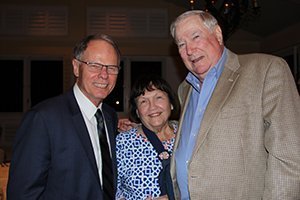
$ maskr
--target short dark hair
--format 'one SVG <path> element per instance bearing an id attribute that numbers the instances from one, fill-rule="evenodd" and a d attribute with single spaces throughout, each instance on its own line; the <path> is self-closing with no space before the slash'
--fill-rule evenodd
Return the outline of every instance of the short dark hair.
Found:
<path id="1" fill-rule="evenodd" d="M 135 121 L 133 122 L 139 123 L 141 122 L 136 112 L 137 107 L 136 100 L 140 95 L 144 95 L 146 90 L 148 91 L 152 91 L 155 89 L 157 89 L 167 93 L 170 102 L 173 107 L 169 120 L 178 120 L 179 118 L 180 108 L 179 101 L 177 96 L 170 86 L 167 81 L 166 81 L 158 75 L 151 74 L 149 75 L 141 76 L 141 77 L 137 79 L 133 86 L 131 90 L 129 102 L 129 109 L 130 111 L 129 116 L 130 120 Z"/>
<path id="2" fill-rule="evenodd" d="M 121 59 L 121 54 L 117 44 L 116 43 L 109 35 L 99 33 L 97 34 L 89 35 L 85 37 L 80 41 L 76 44 L 73 50 L 73 58 L 80 59 L 81 59 L 82 54 L 84 53 L 90 41 L 98 40 L 102 40 L 107 42 L 112 45 L 116 52 L 118 59 L 118 65 L 120 65 Z"/>

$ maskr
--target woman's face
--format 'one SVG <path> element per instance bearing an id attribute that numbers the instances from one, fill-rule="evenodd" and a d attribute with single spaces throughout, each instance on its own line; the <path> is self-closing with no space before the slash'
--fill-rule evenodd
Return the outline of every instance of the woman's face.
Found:
<path id="1" fill-rule="evenodd" d="M 154 89 L 153 91 L 148 91 L 146 90 L 144 95 L 140 95 L 140 96 L 136 98 L 137 110 L 137 114 L 143 124 L 144 125 L 149 129 L 155 132 L 156 132 L 160 131 L 163 127 L 168 126 L 168 120 L 171 114 L 171 108 L 172 106 L 168 97 L 167 93 L 155 88 Z"/>

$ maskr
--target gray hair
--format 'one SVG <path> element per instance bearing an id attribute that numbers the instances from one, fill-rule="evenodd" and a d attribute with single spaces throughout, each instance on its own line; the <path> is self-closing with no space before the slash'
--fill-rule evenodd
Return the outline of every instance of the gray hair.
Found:
<path id="1" fill-rule="evenodd" d="M 190 10 L 192 11 L 187 11 L 182 14 L 175 19 L 175 21 L 173 21 L 170 27 L 170 31 L 173 38 L 176 40 L 176 28 L 179 22 L 188 17 L 194 15 L 199 16 L 203 23 L 211 32 L 215 30 L 214 29 L 218 24 L 216 18 L 209 13 L 202 10 Z"/>
<path id="2" fill-rule="evenodd" d="M 100 34 L 89 35 L 87 36 L 77 43 L 73 50 L 73 57 L 79 59 L 81 59 L 82 54 L 84 53 L 87 47 L 89 42 L 91 41 L 98 40 L 102 40 L 107 42 L 112 45 L 116 52 L 118 60 L 118 65 L 120 64 L 121 60 L 121 54 L 119 49 L 117 45 L 113 39 L 110 36 L 103 34 L 98 33 Z"/>

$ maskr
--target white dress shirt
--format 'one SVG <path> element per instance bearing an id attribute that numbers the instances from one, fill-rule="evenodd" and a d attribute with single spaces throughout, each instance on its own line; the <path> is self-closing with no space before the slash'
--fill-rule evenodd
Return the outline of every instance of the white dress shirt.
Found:
<path id="1" fill-rule="evenodd" d="M 103 182 L 102 179 L 102 163 L 101 150 L 100 146 L 98 133 L 97 128 L 97 123 L 96 119 L 95 114 L 98 109 L 102 110 L 102 103 L 97 107 L 82 93 L 77 84 L 75 84 L 73 88 L 74 94 L 84 119 L 91 141 L 94 152 L 95 157 L 98 168 L 98 172 L 101 184 L 101 186 Z M 108 132 L 106 126 L 105 119 L 104 117 L 104 122 L 106 131 L 106 135 Z M 110 143 L 108 140 L 109 150 L 110 148 L 110 153 L 111 155 L 111 150 Z M 107 139 L 109 140 L 109 136 L 107 134 Z"/>

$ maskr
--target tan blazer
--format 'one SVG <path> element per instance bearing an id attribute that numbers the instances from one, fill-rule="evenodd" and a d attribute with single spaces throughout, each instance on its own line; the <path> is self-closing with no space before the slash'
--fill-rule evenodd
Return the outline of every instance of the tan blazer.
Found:
<path id="1" fill-rule="evenodd" d="M 188 184 L 191 200 L 198 200 L 203 199 L 207 200 L 222 199 L 239 200 L 278 199 L 283 200 L 300 199 L 300 98 L 288 66 L 283 59 L 271 55 L 259 54 L 237 55 L 229 51 L 224 70 L 218 82 L 207 107 L 191 159 L 188 165 Z M 181 124 L 191 93 L 191 87 L 184 81 L 179 88 L 183 111 L 181 118 L 174 148 L 175 153 L 181 137 Z M 180 192 L 177 185 L 176 176 L 175 155 L 171 161 L 171 171 L 176 199 L 180 199 Z"/>

